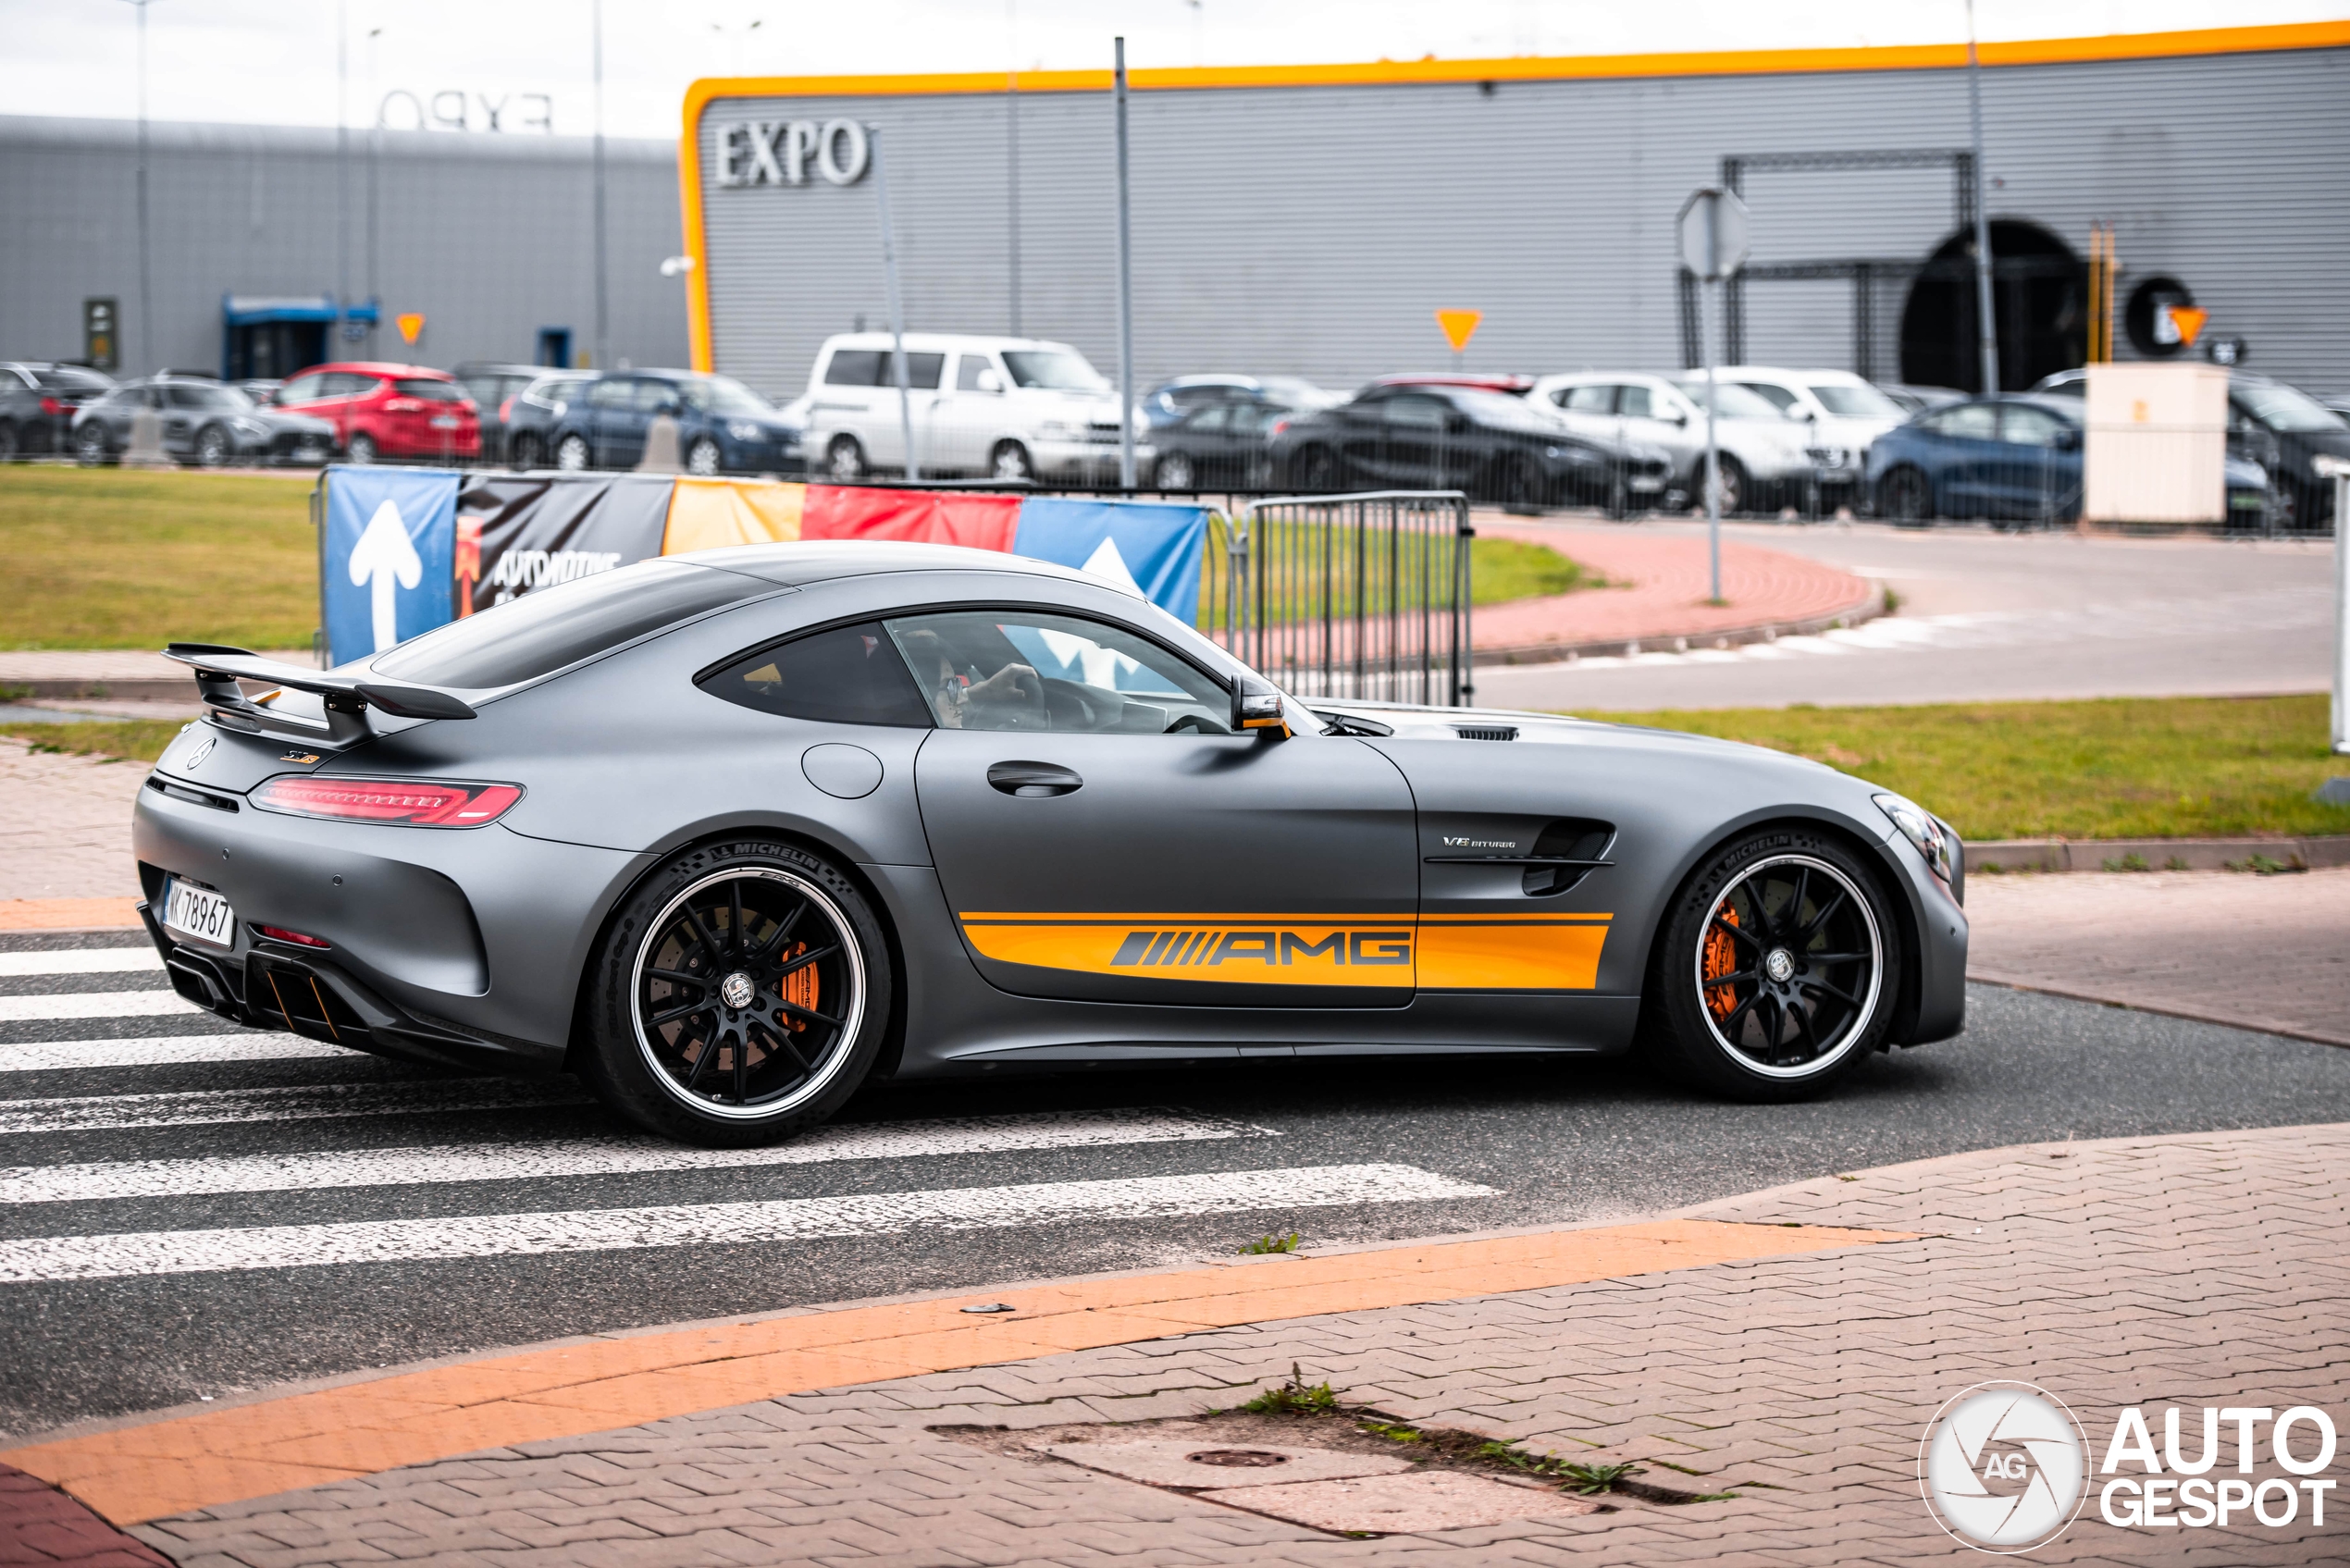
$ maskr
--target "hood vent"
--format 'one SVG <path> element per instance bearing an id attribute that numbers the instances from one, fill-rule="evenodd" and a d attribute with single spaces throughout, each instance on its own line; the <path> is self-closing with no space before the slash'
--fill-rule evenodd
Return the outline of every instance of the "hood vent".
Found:
<path id="1" fill-rule="evenodd" d="M 1519 734 L 1517 726 L 1498 724 L 1462 724 L 1453 726 L 1456 734 L 1461 739 L 1481 741 L 1515 741 Z"/>

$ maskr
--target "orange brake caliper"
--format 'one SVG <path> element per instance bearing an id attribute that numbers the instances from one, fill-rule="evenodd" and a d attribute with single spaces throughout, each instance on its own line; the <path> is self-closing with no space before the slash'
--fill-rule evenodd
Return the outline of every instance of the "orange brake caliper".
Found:
<path id="1" fill-rule="evenodd" d="M 1736 1006 L 1737 999 L 1734 985 L 1713 983 L 1722 977 L 1734 973 L 1738 969 L 1736 942 L 1731 935 L 1710 923 L 1703 945 L 1701 972 L 1706 982 L 1703 991 L 1705 1005 L 1717 1021 L 1727 1018 Z M 1735 927 L 1740 924 L 1735 908 L 1725 906 L 1717 917 L 1721 923 Z"/>

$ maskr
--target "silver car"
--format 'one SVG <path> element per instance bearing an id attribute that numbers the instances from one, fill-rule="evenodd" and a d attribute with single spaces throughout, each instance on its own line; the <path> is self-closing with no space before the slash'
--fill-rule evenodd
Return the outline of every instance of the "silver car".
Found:
<path id="1" fill-rule="evenodd" d="M 1672 486 L 1685 505 L 1701 499 L 1701 477 L 1706 446 L 1703 377 L 1673 378 L 1644 373 L 1585 372 L 1544 377 L 1526 394 L 1528 403 L 1550 410 L 1586 438 L 1642 444 L 1664 450 L 1673 460 Z M 1805 448 L 1805 429 L 1786 420 L 1775 407 L 1726 381 L 1718 389 L 1716 438 L 1721 452 L 1722 510 L 1726 513 L 1770 511 L 1801 499 L 1815 472 Z"/>

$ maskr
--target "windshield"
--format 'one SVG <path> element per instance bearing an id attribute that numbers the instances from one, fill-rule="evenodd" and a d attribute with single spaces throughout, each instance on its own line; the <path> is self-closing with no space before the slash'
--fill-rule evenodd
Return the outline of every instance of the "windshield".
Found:
<path id="1" fill-rule="evenodd" d="M 522 394 L 525 401 L 538 403 L 543 406 L 563 407 L 586 385 L 586 378 L 575 377 L 547 377 L 530 383 Z"/>
<path id="2" fill-rule="evenodd" d="M 1759 395 L 1745 385 L 1727 381 L 1715 384 L 1718 396 L 1716 412 L 1723 418 L 1758 418 L 1780 420 L 1785 417 L 1779 406 Z M 1703 413 L 1706 405 L 1706 383 L 1700 378 L 1676 381 L 1674 385 Z"/>
<path id="3" fill-rule="evenodd" d="M 1448 389 L 1445 394 L 1461 411 L 1483 425 L 1516 428 L 1538 427 L 1541 422 L 1525 401 L 1515 395 L 1477 389 Z"/>
<path id="4" fill-rule="evenodd" d="M 1068 350 L 1005 350 L 1002 356 L 1007 368 L 1017 386 L 1022 389 L 1096 392 L 1108 390 L 1108 384 L 1082 355 Z"/>
<path id="5" fill-rule="evenodd" d="M 774 413 L 773 406 L 750 389 L 729 377 L 710 376 L 683 383 L 684 399 L 688 405 L 701 411 L 721 415 L 769 416 Z"/>
<path id="6" fill-rule="evenodd" d="M 1811 383 L 1809 389 L 1816 400 L 1833 415 L 1844 418 L 1874 420 L 1903 418 L 1901 408 L 1874 387 L 1863 384 L 1841 383 Z"/>
<path id="7" fill-rule="evenodd" d="M 1259 384 L 1269 398 L 1297 406 L 1309 406 L 1335 401 L 1339 396 L 1302 377 L 1276 376 L 1259 378 Z"/>
<path id="8" fill-rule="evenodd" d="M 2277 383 L 2239 381 L 2232 388 L 2232 398 L 2263 424 L 2273 429 L 2294 432 L 2340 431 L 2350 427 L 2350 423 L 2294 388 Z"/>
<path id="9" fill-rule="evenodd" d="M 34 377 L 43 388 L 71 391 L 110 389 L 115 384 L 111 378 L 98 372 L 63 366 L 32 371 Z"/>

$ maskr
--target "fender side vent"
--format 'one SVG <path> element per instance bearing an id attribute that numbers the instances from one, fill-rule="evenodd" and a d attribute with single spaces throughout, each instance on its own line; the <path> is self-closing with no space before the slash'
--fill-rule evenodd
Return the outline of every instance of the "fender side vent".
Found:
<path id="1" fill-rule="evenodd" d="M 1513 725 L 1487 725 L 1463 724 L 1453 726 L 1455 734 L 1464 740 L 1488 741 L 1513 741 L 1518 737 L 1518 728 Z"/>

